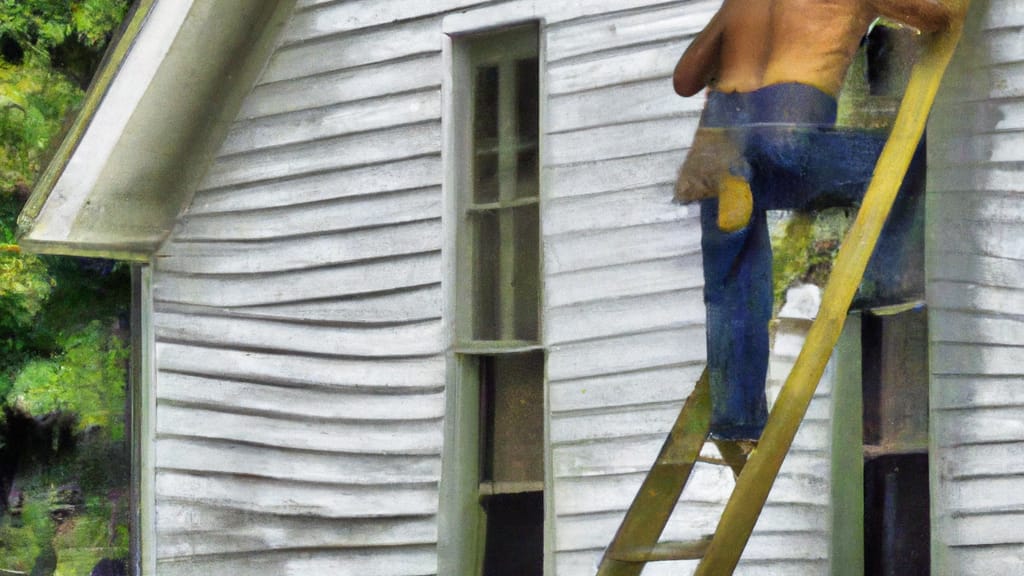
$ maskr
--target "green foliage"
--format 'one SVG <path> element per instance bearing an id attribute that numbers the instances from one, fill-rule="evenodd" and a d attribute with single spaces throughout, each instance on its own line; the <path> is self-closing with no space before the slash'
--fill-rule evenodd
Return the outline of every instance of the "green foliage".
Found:
<path id="1" fill-rule="evenodd" d="M 124 437 L 124 418 L 127 348 L 98 321 L 94 321 L 84 329 L 73 333 L 59 342 L 63 352 L 51 360 L 36 359 L 26 364 L 17 377 L 6 399 L 6 404 L 30 416 L 39 417 L 56 412 L 73 413 L 77 415 L 77 426 L 79 430 L 97 427 L 109 431 L 112 441 L 121 441 Z"/>
<path id="2" fill-rule="evenodd" d="M 83 512 L 61 525 L 53 541 L 57 559 L 56 571 L 53 576 L 82 576 L 90 573 L 95 565 L 104 558 L 127 558 L 129 553 L 129 540 L 127 528 L 127 503 L 122 501 L 111 502 L 93 497 L 87 502 Z"/>
<path id="3" fill-rule="evenodd" d="M 56 528 L 49 515 L 51 503 L 48 497 L 39 499 L 28 499 L 24 504 L 18 517 L 6 515 L 0 520 L 0 570 L 29 573 L 32 569 L 38 557 L 51 547 L 51 541 L 55 533 Z"/>
<path id="4" fill-rule="evenodd" d="M 0 13 L 4 17 L 0 24 L 0 36 L 11 38 L 20 45 L 30 47 L 43 53 L 58 47 L 72 39 L 93 50 L 102 50 L 112 30 L 118 26 L 125 14 L 128 4 L 126 0 L 4 0 L 0 5 Z"/>
<path id="5" fill-rule="evenodd" d="M 839 246 L 852 221 L 849 209 L 833 208 L 814 213 L 794 213 L 772 229 L 773 261 L 773 289 L 776 314 L 783 303 L 786 290 L 798 283 L 810 283 L 823 287 L 826 281 Z"/>
<path id="6" fill-rule="evenodd" d="M 67 112 L 81 101 L 84 86 L 93 72 L 107 41 L 124 16 L 129 3 L 125 0 L 3 0 L 0 4 L 0 43 L 3 59 L 0 63 L 0 191 L 30 184 L 40 169 L 40 162 L 50 143 L 59 132 Z"/>
<path id="7" fill-rule="evenodd" d="M 2 484 L 18 486 L 21 501 L 0 517 L 0 570 L 72 576 L 87 575 L 101 558 L 126 558 L 128 553 L 126 481 L 131 467 L 125 443 L 125 390 L 127 349 L 117 334 L 116 320 L 129 302 L 127 269 L 79 259 L 40 257 L 20 253 L 16 245 L 16 216 L 73 110 L 80 102 L 113 32 L 123 18 L 132 0 L 0 0 L 0 410 L 0 471 L 17 470 L 16 477 L 0 478 Z M 43 439 L 32 446 L 25 440 L 41 435 Z M 78 494 L 71 502 L 63 493 L 69 490 Z M 3 423 L 3 413 L 13 415 Z M 26 437 L 25 426 L 34 427 Z"/>
<path id="8" fill-rule="evenodd" d="M 0 169 L 0 189 L 9 190 L 30 184 L 41 168 L 40 163 L 51 141 L 60 132 L 65 114 L 82 100 L 83 93 L 81 88 L 67 76 L 50 68 L 43 59 L 32 56 L 19 65 L 0 61 Z"/>
<path id="9" fill-rule="evenodd" d="M 12 329 L 27 328 L 35 316 L 40 312 L 54 285 L 45 265 L 39 258 L 33 255 L 23 255 L 0 254 L 0 306 L 5 312 L 0 319 L 0 327 Z"/>

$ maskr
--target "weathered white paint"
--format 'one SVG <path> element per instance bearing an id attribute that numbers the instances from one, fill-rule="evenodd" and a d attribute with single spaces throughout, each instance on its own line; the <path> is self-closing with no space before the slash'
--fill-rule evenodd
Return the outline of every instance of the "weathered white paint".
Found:
<path id="1" fill-rule="evenodd" d="M 217 241 L 240 242 L 284 238 L 307 237 L 344 230 L 390 225 L 440 217 L 439 189 L 432 187 L 391 193 L 361 196 L 340 201 L 307 203 L 288 207 L 188 217 L 180 221 L 175 239 L 180 242 Z"/>
<path id="2" fill-rule="evenodd" d="M 438 54 L 427 53 L 421 56 L 381 63 L 375 66 L 373 82 L 364 82 L 363 71 L 357 69 L 344 69 L 292 81 L 259 85 L 255 88 L 252 97 L 245 102 L 239 118 L 250 119 L 312 109 L 365 99 L 439 87 L 440 79 L 436 71 L 441 64 Z"/>
<path id="3" fill-rule="evenodd" d="M 435 253 L 424 253 L 396 258 L 392 261 L 366 261 L 332 267 L 304 269 L 300 271 L 245 275 L 165 275 L 167 282 L 159 282 L 155 288 L 156 297 L 160 302 L 214 306 L 255 306 L 328 299 L 340 296 L 338 286 L 352 287 L 342 294 L 371 294 L 435 284 L 440 281 L 439 256 Z"/>
<path id="4" fill-rule="evenodd" d="M 1016 573 L 1024 571 L 1024 539 L 1019 529 L 1024 502 L 1024 471 L 1019 464 L 1024 445 L 1024 332 L 1018 310 L 1024 298 L 1024 212 L 1020 145 L 1024 134 L 1021 112 L 1024 101 L 1024 52 L 1020 39 L 1024 25 L 1024 7 L 1011 0 L 990 0 L 976 4 L 962 45 L 951 68 L 931 122 L 929 138 L 940 145 L 929 148 L 928 247 L 928 295 L 931 350 L 933 575 Z"/>
<path id="5" fill-rule="evenodd" d="M 441 223 L 440 218 L 429 218 L 391 226 L 387 237 L 383 239 L 377 227 L 360 227 L 314 236 L 287 236 L 257 241 L 197 241 L 166 243 L 157 255 L 163 270 L 189 274 L 252 274 L 297 271 L 313 266 L 325 266 L 356 263 L 364 261 L 441 251 L 438 234 Z M 277 255 L 274 259 L 265 259 L 266 252 Z"/>
<path id="6" fill-rule="evenodd" d="M 349 134 L 321 141 L 303 143 L 218 158 L 212 165 L 202 188 L 225 187 L 342 169 L 438 153 L 440 144 L 439 122 L 431 121 L 408 127 L 401 127 L 377 132 Z"/>
<path id="7" fill-rule="evenodd" d="M 295 202 L 295 198 L 299 198 L 301 204 L 338 199 L 376 192 L 391 192 L 440 185 L 440 155 L 435 153 L 412 158 L 358 167 L 341 167 L 336 170 L 308 175 L 300 175 L 267 182 L 246 183 L 217 189 L 199 189 L 189 213 L 195 215 L 212 213 L 285 207 Z"/>

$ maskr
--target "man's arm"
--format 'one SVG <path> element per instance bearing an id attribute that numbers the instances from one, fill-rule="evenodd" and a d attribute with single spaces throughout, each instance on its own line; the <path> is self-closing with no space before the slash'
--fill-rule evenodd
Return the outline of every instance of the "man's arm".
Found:
<path id="1" fill-rule="evenodd" d="M 680 58 L 676 65 L 673 76 L 673 85 L 675 92 L 681 96 L 693 96 L 704 88 L 717 71 L 722 38 L 723 27 L 721 23 L 721 8 L 705 28 L 700 32 Z"/>
<path id="2" fill-rule="evenodd" d="M 881 15 L 914 27 L 924 32 L 935 32 L 949 28 L 952 23 L 962 21 L 965 3 L 961 0 L 868 0 L 871 7 Z"/>

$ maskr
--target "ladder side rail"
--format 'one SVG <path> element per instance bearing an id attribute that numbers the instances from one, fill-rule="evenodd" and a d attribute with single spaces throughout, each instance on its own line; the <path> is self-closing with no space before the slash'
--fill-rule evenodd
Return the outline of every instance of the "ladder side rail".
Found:
<path id="1" fill-rule="evenodd" d="M 710 397 L 708 376 L 705 370 L 682 409 L 654 464 L 648 472 L 610 545 L 606 550 L 598 571 L 598 576 L 639 576 L 645 565 L 645 561 L 621 560 L 616 557 L 625 557 L 638 550 L 650 550 L 655 546 L 684 489 L 710 428 Z"/>

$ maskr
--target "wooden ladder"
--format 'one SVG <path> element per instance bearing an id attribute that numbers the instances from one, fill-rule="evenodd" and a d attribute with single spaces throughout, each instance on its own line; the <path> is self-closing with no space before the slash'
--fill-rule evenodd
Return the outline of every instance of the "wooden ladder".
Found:
<path id="1" fill-rule="evenodd" d="M 706 371 L 685 403 L 656 460 L 642 484 L 599 566 L 597 576 L 638 576 L 648 562 L 678 560 L 701 560 L 694 576 L 727 576 L 733 573 L 748 540 L 842 330 L 851 303 L 925 127 L 927 119 L 946 68 L 961 36 L 963 24 L 962 15 L 949 29 L 933 35 L 920 61 L 915 65 L 889 139 L 880 156 L 860 210 L 840 249 L 822 298 L 822 304 L 801 351 L 775 403 L 757 446 L 748 458 L 736 447 L 720 442 L 723 459 L 717 463 L 731 466 L 737 474 L 736 484 L 713 536 L 691 542 L 658 542 L 662 532 L 676 506 L 708 435 L 711 408 Z M 961 0 L 959 14 L 965 14 L 969 0 Z"/>

